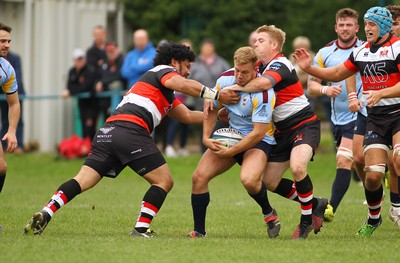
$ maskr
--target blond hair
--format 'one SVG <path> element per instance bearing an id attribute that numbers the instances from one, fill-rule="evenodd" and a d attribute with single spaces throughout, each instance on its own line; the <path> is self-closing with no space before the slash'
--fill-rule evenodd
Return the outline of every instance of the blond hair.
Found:
<path id="1" fill-rule="evenodd" d="M 264 25 L 257 28 L 256 32 L 259 33 L 264 32 L 268 34 L 272 40 L 276 41 L 278 44 L 279 50 L 282 51 L 285 40 L 286 34 L 285 32 L 278 28 L 273 25 Z"/>
<path id="2" fill-rule="evenodd" d="M 349 8 L 343 8 L 339 10 L 338 11 L 336 14 L 336 18 L 335 16 L 336 21 L 340 18 L 345 18 L 347 17 L 354 18 L 357 22 L 358 25 L 358 21 L 359 15 L 357 11 L 353 9 Z"/>
<path id="3" fill-rule="evenodd" d="M 252 65 L 256 65 L 256 64 L 258 60 L 257 56 L 253 48 L 249 46 L 244 46 L 246 47 L 242 47 L 236 50 L 233 57 L 235 63 L 241 65 L 249 63 L 252 63 Z"/>

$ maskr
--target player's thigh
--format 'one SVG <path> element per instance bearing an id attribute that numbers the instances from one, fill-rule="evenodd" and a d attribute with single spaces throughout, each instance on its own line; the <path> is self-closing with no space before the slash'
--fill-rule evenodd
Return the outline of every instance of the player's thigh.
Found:
<path id="1" fill-rule="evenodd" d="M 289 161 L 285 161 L 287 162 L 267 162 L 267 163 L 263 176 L 263 180 L 266 185 L 268 190 L 272 191 L 276 191 L 275 190 L 282 178 L 284 174 L 287 170 L 289 167 Z"/>
<path id="2" fill-rule="evenodd" d="M 213 152 L 209 149 L 207 149 L 200 160 L 193 174 L 193 179 L 200 178 L 210 180 L 214 177 L 226 171 L 232 167 L 236 162 L 234 158 L 224 158 L 220 157 Z"/>
<path id="3" fill-rule="evenodd" d="M 245 180 L 247 178 L 258 181 L 261 180 L 264 171 L 267 163 L 267 157 L 265 153 L 261 150 L 259 149 L 250 149 L 245 153 L 241 167 L 240 176 L 241 180 Z"/>
<path id="4" fill-rule="evenodd" d="M 291 152 L 290 161 L 290 168 L 292 173 L 294 177 L 297 181 L 302 180 L 307 173 L 307 166 L 313 155 L 313 150 L 311 146 L 307 144 L 300 144 L 293 148 Z"/>

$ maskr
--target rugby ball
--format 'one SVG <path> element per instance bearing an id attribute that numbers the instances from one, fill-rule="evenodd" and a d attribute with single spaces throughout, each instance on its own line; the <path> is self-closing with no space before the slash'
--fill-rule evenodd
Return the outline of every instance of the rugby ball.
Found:
<path id="1" fill-rule="evenodd" d="M 229 148 L 238 143 L 244 136 L 241 132 L 233 128 L 220 128 L 213 133 L 211 137 L 212 139 L 220 141 L 222 145 Z"/>

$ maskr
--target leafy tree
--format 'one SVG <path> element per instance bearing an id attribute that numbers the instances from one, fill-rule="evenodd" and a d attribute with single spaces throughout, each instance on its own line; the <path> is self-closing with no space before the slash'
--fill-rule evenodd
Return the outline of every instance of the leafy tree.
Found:
<path id="1" fill-rule="evenodd" d="M 192 40 L 196 52 L 201 39 L 210 38 L 215 41 L 218 53 L 226 59 L 231 62 L 233 53 L 238 47 L 248 44 L 248 34 L 262 24 L 274 24 L 286 32 L 286 43 L 284 47 L 284 53 L 288 56 L 292 51 L 291 41 L 298 35 L 303 35 L 310 38 L 314 51 L 337 37 L 333 28 L 335 21 L 335 13 L 341 8 L 350 7 L 358 11 L 360 15 L 360 27 L 359 37 L 364 38 L 362 17 L 366 10 L 372 6 L 377 5 L 379 1 L 365 1 L 343 0 L 328 1 L 312 0 L 282 0 L 270 1 L 248 0 L 244 1 L 226 0 L 176 0 L 172 1 L 160 0 L 125 0 L 125 17 L 132 30 L 139 28 L 144 28 L 148 30 L 151 37 L 155 44 L 162 39 L 173 41 L 178 41 L 183 38 L 188 38 Z M 380 4 L 390 4 L 392 1 L 384 1 Z"/>

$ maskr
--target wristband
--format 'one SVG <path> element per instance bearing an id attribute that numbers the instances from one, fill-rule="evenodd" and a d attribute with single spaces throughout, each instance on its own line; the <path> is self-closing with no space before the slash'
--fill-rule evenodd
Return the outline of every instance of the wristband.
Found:
<path id="1" fill-rule="evenodd" d="M 348 100 L 349 102 L 354 100 L 358 99 L 357 94 L 354 92 L 352 92 L 348 94 Z"/>
<path id="2" fill-rule="evenodd" d="M 205 86 L 202 86 L 200 94 L 200 98 L 210 99 L 217 100 L 219 96 L 219 91 L 214 89 L 209 88 Z"/>
<path id="3" fill-rule="evenodd" d="M 320 88 L 320 92 L 323 94 L 326 94 L 328 87 L 329 86 L 323 86 Z"/>

